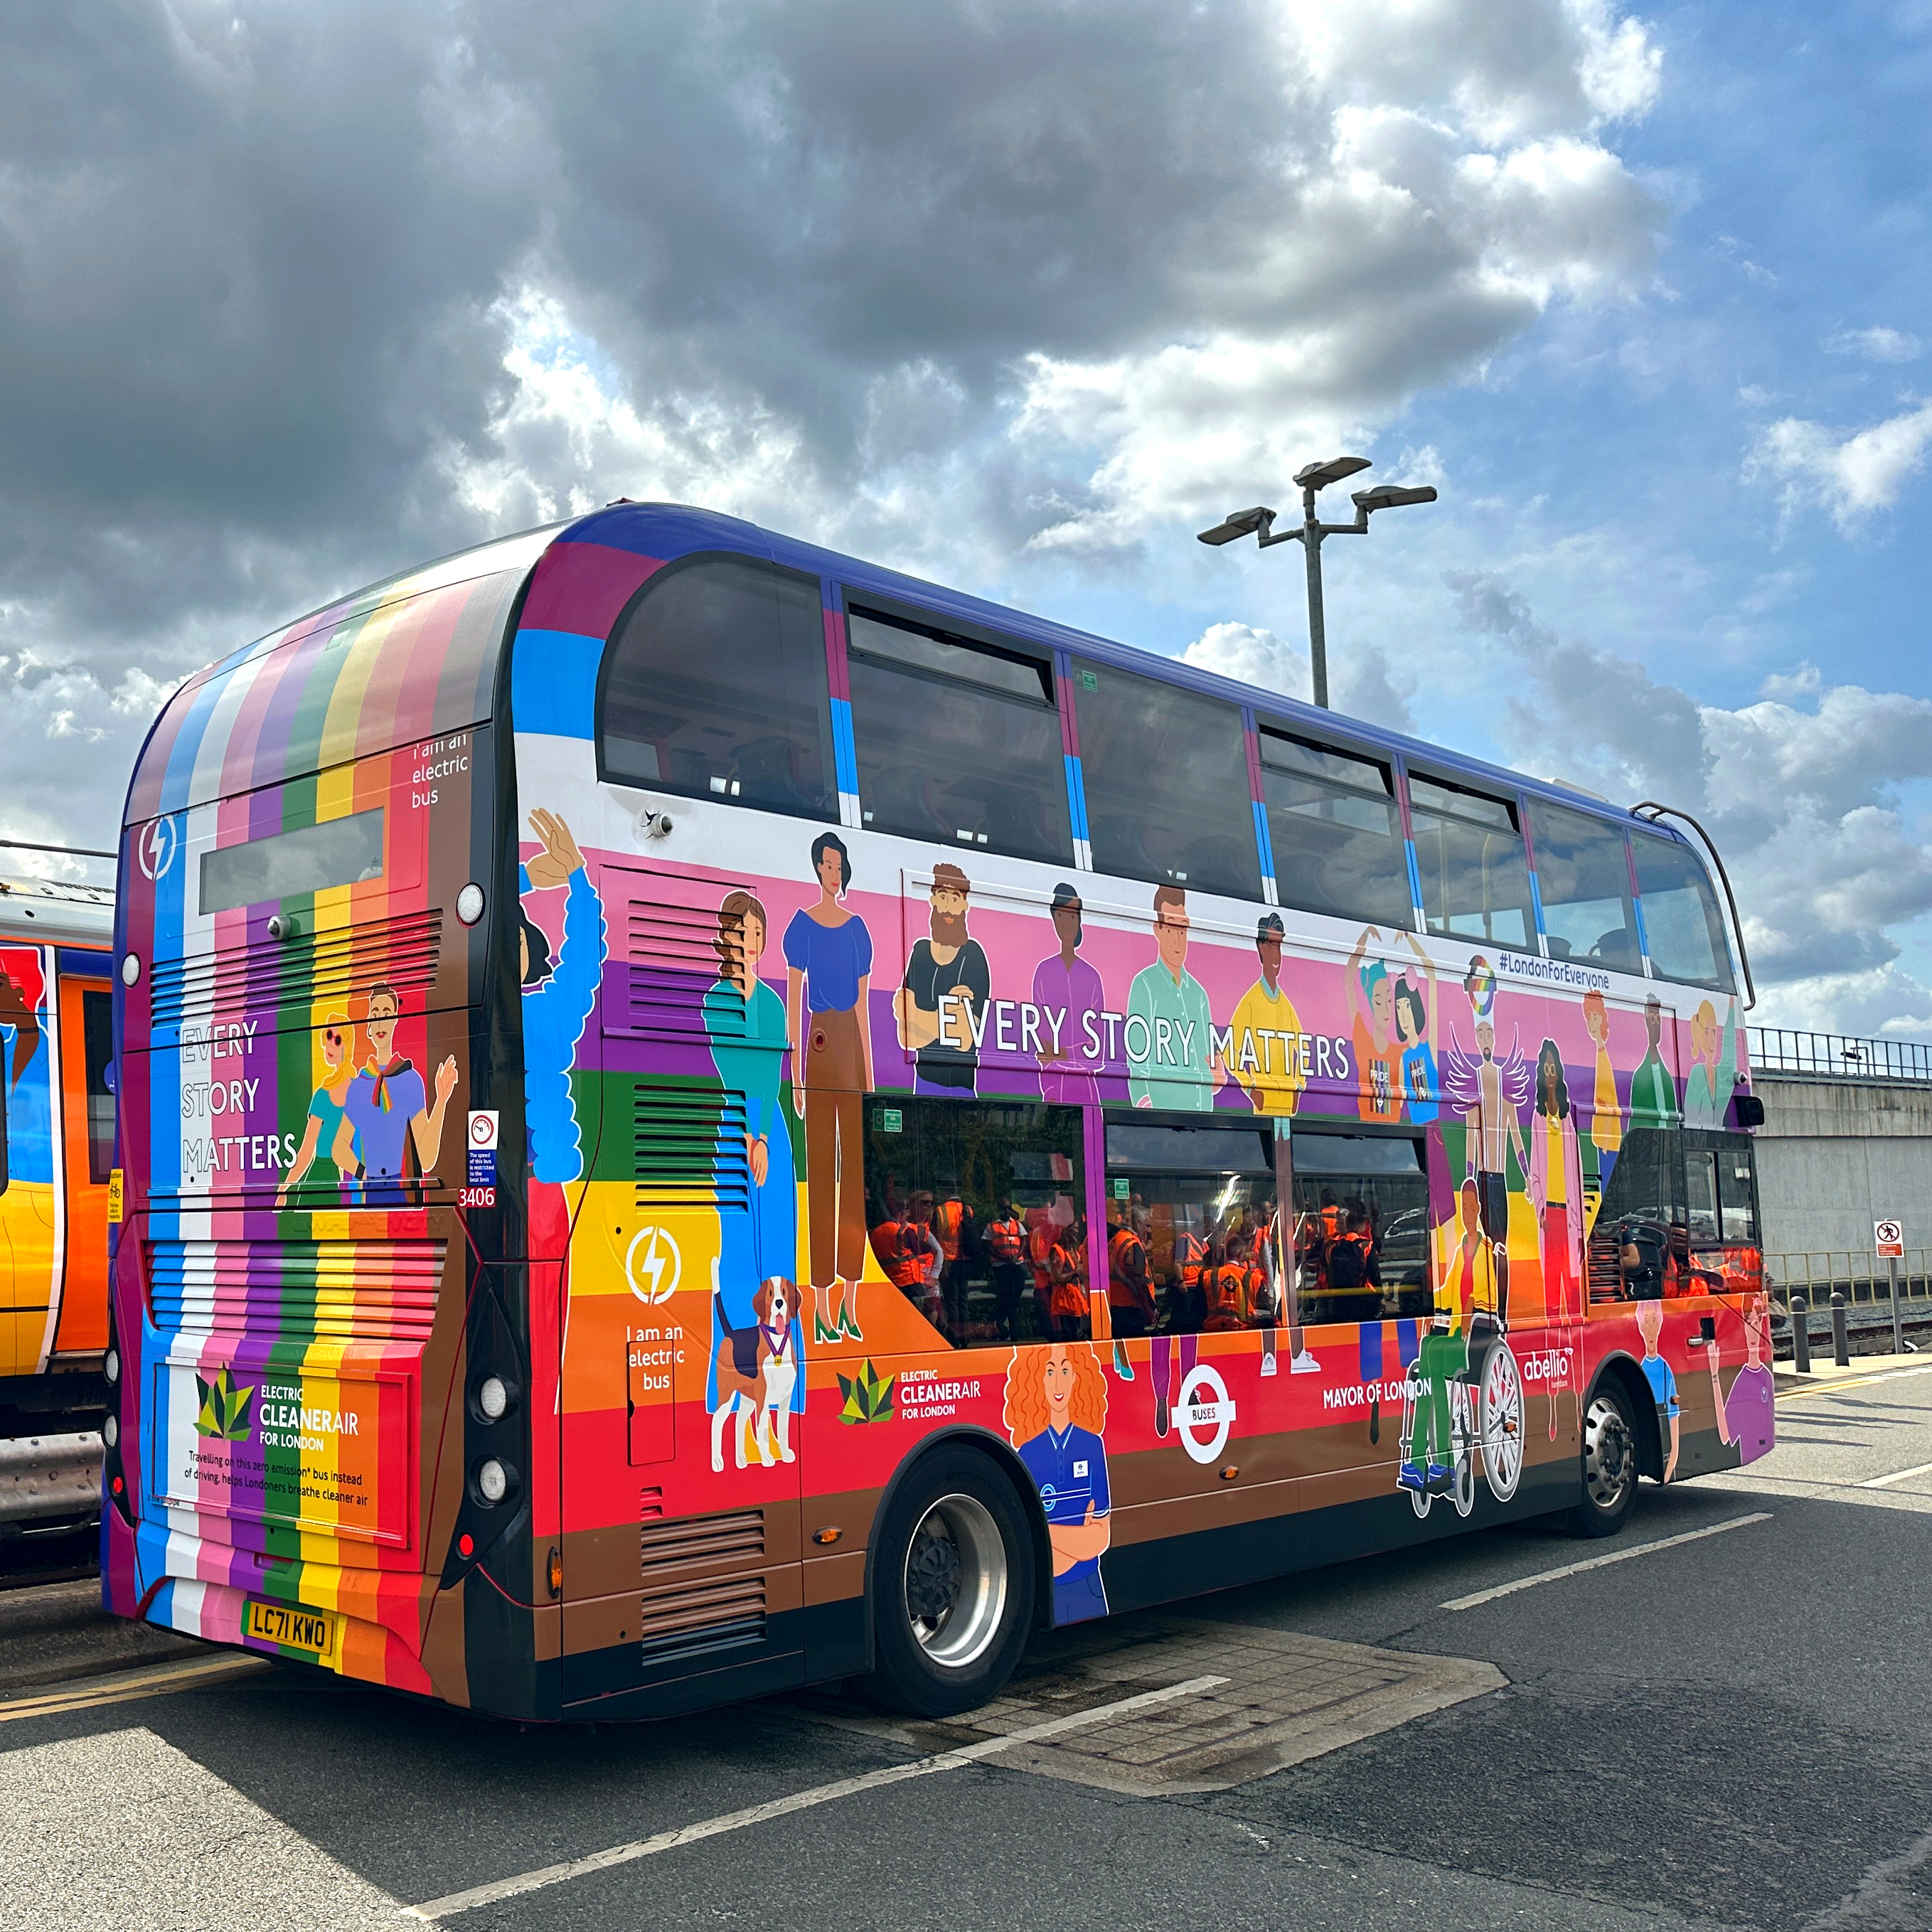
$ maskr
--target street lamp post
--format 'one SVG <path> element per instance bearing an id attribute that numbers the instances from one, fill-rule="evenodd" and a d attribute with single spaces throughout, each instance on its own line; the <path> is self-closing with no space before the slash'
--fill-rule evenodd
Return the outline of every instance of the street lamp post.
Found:
<path id="1" fill-rule="evenodd" d="M 1292 479 L 1304 493 L 1304 520 L 1300 526 L 1276 532 L 1272 530 L 1276 512 L 1262 506 L 1232 514 L 1220 524 L 1198 535 L 1198 541 L 1219 547 L 1252 532 L 1262 548 L 1294 540 L 1304 545 L 1306 574 L 1313 702 L 1319 707 L 1329 708 L 1320 544 L 1329 536 L 1366 533 L 1369 516 L 1378 509 L 1436 501 L 1438 494 L 1433 487 L 1406 488 L 1386 484 L 1352 494 L 1357 516 L 1350 524 L 1324 524 L 1316 514 L 1316 499 L 1319 490 L 1372 466 L 1366 459 L 1346 456 L 1304 466 Z"/>

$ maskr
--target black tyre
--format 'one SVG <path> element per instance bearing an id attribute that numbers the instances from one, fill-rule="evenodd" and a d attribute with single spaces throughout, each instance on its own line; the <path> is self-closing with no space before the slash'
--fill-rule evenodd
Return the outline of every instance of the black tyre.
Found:
<path id="1" fill-rule="evenodd" d="M 1566 1524 L 1571 1534 L 1584 1538 L 1605 1538 L 1621 1530 L 1631 1511 L 1637 1489 L 1640 1467 L 1636 1436 L 1627 1398 L 1616 1384 L 1606 1380 L 1592 1393 L 1582 1419 L 1582 1499 L 1569 1513 Z"/>
<path id="2" fill-rule="evenodd" d="M 1005 1685 L 1024 1650 L 1033 1618 L 1036 1585 L 1033 1531 L 1013 1486 L 988 1456 L 962 1446 L 939 1449 L 920 1462 L 887 1506 L 874 1545 L 870 1587 L 874 1635 L 874 1670 L 865 1689 L 886 1707 L 931 1718 L 952 1715 L 988 1702 Z"/>

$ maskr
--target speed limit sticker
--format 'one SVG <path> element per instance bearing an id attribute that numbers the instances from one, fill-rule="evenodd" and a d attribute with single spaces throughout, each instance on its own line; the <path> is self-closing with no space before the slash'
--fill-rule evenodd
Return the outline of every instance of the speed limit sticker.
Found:
<path id="1" fill-rule="evenodd" d="M 496 1181 L 496 1153 L 499 1130 L 498 1110 L 473 1110 L 468 1114 L 466 1182 L 470 1187 L 494 1186 Z"/>

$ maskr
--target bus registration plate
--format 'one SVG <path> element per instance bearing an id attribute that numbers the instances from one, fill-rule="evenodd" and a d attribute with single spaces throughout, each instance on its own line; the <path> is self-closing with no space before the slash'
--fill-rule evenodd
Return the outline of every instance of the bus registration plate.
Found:
<path id="1" fill-rule="evenodd" d="M 334 1653 L 338 1620 L 334 1614 L 250 1599 L 248 1601 L 244 1635 L 312 1654 L 320 1658 L 332 1658 Z"/>

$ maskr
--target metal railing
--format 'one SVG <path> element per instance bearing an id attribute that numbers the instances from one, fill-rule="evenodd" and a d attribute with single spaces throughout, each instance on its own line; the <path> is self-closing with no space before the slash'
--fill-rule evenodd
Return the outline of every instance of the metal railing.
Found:
<path id="1" fill-rule="evenodd" d="M 1796 1073 L 1857 1079 L 1886 1079 L 1932 1083 L 1932 1044 L 1901 1040 L 1850 1036 L 1785 1028 L 1750 1026 L 1747 1030 L 1752 1072 Z"/>
<path id="2" fill-rule="evenodd" d="M 1872 1318 L 1889 1319 L 1891 1288 L 1888 1262 L 1876 1259 L 1868 1250 L 1765 1254 L 1765 1286 L 1776 1316 L 1789 1319 L 1792 1293 L 1803 1293 L 1809 1305 L 1811 1333 L 1816 1334 L 1821 1323 L 1828 1330 L 1830 1297 L 1834 1290 L 1844 1295 L 1848 1311 L 1866 1326 Z M 1932 1315 L 1932 1250 L 1908 1250 L 1898 1264 L 1898 1291 L 1901 1312 L 1918 1321 Z"/>

